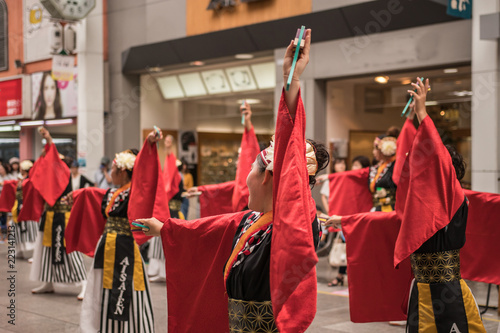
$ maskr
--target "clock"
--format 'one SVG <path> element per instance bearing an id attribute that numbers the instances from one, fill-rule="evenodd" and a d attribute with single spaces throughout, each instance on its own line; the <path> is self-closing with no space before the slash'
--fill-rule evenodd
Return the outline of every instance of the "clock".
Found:
<path id="1" fill-rule="evenodd" d="M 88 15 L 91 10 L 95 7 L 95 0 L 39 0 L 42 4 L 47 10 L 51 15 L 54 18 L 73 21 L 82 19 Z"/>

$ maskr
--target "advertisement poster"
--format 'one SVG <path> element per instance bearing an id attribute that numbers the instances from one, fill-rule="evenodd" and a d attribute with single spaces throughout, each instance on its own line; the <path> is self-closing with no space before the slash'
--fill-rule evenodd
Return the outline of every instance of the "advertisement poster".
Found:
<path id="1" fill-rule="evenodd" d="M 0 118 L 8 117 L 19 116 L 23 114 L 22 103 L 22 78 L 12 80 L 4 81 L 0 81 Z"/>
<path id="2" fill-rule="evenodd" d="M 58 81 L 53 79 L 50 71 L 35 73 L 31 75 L 32 89 L 32 111 L 31 118 L 34 120 L 57 119 L 61 118 L 76 117 L 78 112 L 78 106 L 77 102 L 78 90 L 77 85 L 78 79 L 75 68 L 75 73 L 72 81 Z"/>

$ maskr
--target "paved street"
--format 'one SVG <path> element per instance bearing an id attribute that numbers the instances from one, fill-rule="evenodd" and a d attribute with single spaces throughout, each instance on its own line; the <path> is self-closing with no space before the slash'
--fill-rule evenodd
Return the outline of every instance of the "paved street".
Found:
<path id="1" fill-rule="evenodd" d="M 0 309 L 0 332 L 79 332 L 80 303 L 76 298 L 80 288 L 56 287 L 56 294 L 32 295 L 30 291 L 40 283 L 28 280 L 30 265 L 26 260 L 17 259 L 15 267 L 16 290 L 15 301 L 16 311 L 15 326 L 9 324 L 6 313 L 10 300 L 8 296 L 9 283 L 7 279 L 9 275 L 6 257 L 7 251 L 7 244 L 0 244 Z M 403 333 L 405 328 L 390 326 L 386 323 L 355 324 L 350 322 L 347 292 L 347 287 L 328 288 L 325 283 L 336 274 L 328 266 L 325 258 L 321 258 L 318 267 L 318 310 L 315 319 L 308 332 L 360 332 L 392 332 Z M 166 332 L 167 323 L 166 290 L 164 283 L 156 283 L 151 286 L 154 306 L 156 332 Z M 500 321 L 495 310 L 489 310 L 483 317 L 487 332 L 496 333 Z M 485 303 L 487 286 L 479 283 L 468 282 L 480 305 Z M 494 287 L 490 303 L 497 306 L 498 293 Z M 90 259 L 86 258 L 87 267 L 91 265 Z"/>

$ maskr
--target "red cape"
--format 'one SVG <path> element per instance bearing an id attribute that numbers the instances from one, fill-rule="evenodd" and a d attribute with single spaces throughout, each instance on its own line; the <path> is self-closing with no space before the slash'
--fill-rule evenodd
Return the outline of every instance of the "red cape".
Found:
<path id="1" fill-rule="evenodd" d="M 16 194 L 18 182 L 18 180 L 5 180 L 3 183 L 3 188 L 0 195 L 0 212 L 11 212 L 15 202 L 16 198 Z"/>
<path id="2" fill-rule="evenodd" d="M 22 187 L 23 195 L 23 205 L 20 212 L 18 217 L 18 221 L 39 221 L 43 213 L 45 203 L 42 196 L 40 194 L 34 187 L 30 179 L 28 178 L 23 181 Z"/>
<path id="3" fill-rule="evenodd" d="M 372 196 L 368 187 L 368 183 L 369 167 L 361 169 L 329 174 L 329 186 L 330 190 L 329 199 L 329 215 L 347 215 L 365 212 L 369 212 L 373 206 L 372 201 Z"/>
<path id="4" fill-rule="evenodd" d="M 100 237 L 103 233 L 106 220 L 103 216 L 101 210 L 101 203 L 107 190 L 91 187 L 90 188 L 80 189 L 73 192 L 73 204 L 68 224 L 65 230 L 66 252 L 70 253 L 74 251 L 79 251 L 91 257 L 93 257 L 96 246 Z"/>
<path id="5" fill-rule="evenodd" d="M 233 190 L 235 185 L 235 181 L 230 181 L 225 183 L 208 185 L 198 186 L 198 190 L 202 192 L 199 198 L 200 210 L 200 217 L 206 217 L 229 213 L 233 213 L 232 200 Z"/>
<path id="6" fill-rule="evenodd" d="M 146 140 L 136 159 L 132 179 L 128 211 L 128 217 L 131 222 L 137 219 L 155 217 L 160 220 L 165 220 L 170 217 L 167 195 L 165 191 L 165 187 L 160 163 L 158 155 L 156 143 L 150 143 Z M 135 232 L 134 237 L 139 246 L 152 237 L 148 236 L 141 232 Z"/>
<path id="7" fill-rule="evenodd" d="M 181 180 L 181 176 L 179 173 L 176 163 L 176 156 L 172 153 L 167 155 L 166 155 L 165 159 L 163 175 L 165 186 L 165 191 L 167 196 L 167 200 L 170 201 L 179 191 L 179 184 Z"/>
<path id="8" fill-rule="evenodd" d="M 161 233 L 166 262 L 167 296 L 168 306 L 168 332 L 196 332 L 217 333 L 229 331 L 228 310 L 228 300 L 224 285 L 223 272 L 225 264 L 231 253 L 232 247 L 232 242 L 238 226 L 246 212 L 240 212 L 187 221 L 170 218 L 165 221 Z"/>
<path id="9" fill-rule="evenodd" d="M 409 259 L 405 260 L 399 265 L 399 269 L 394 269 L 393 265 L 394 249 L 395 243 L 401 223 L 395 212 L 369 212 L 342 217 L 342 230 L 346 239 L 347 263 L 348 261 L 347 271 L 349 279 L 349 304 L 351 320 L 356 323 L 383 321 L 406 320 L 407 302 L 411 280 L 413 278 Z"/>
<path id="10" fill-rule="evenodd" d="M 255 160 L 260 151 L 259 144 L 253 128 L 249 131 L 245 128 L 242 138 L 241 150 L 237 165 L 235 184 L 232 197 L 232 208 L 234 212 L 240 211 L 244 209 L 248 206 L 248 201 L 249 191 L 246 182 L 247 177 L 250 172 L 252 164 Z"/>
<path id="11" fill-rule="evenodd" d="M 400 180 L 401 174 L 406 156 L 410 149 L 417 132 L 417 131 L 413 123 L 413 120 L 407 119 L 404 124 L 400 134 L 397 140 L 397 147 L 396 158 L 392 178 L 395 184 L 398 185 Z"/>
<path id="12" fill-rule="evenodd" d="M 401 177 L 396 196 L 396 211 L 402 222 L 394 253 L 394 265 L 396 266 L 419 248 L 423 243 L 448 224 L 464 200 L 464 194 L 456 175 L 448 150 L 444 146 L 432 120 L 427 115 L 421 123 L 414 141 L 402 170 L 402 174 L 408 174 L 410 177 Z"/>
<path id="13" fill-rule="evenodd" d="M 304 332 L 312 322 L 316 313 L 317 283 L 315 266 L 318 260 L 315 251 L 311 225 L 316 213 L 311 193 L 305 155 L 305 128 L 306 120 L 304 106 L 299 92 L 296 115 L 293 121 L 286 105 L 283 92 L 281 97 L 276 125 L 273 176 L 273 227 L 270 263 L 270 282 L 273 311 L 277 327 L 280 332 Z"/>
<path id="14" fill-rule="evenodd" d="M 466 233 L 466 242 L 461 251 L 461 274 L 463 278 L 475 281 L 495 284 L 500 286 L 500 264 L 497 262 L 500 257 L 500 222 L 498 218 L 500 215 L 500 194 L 495 194 L 465 190 L 465 194 L 469 200 L 469 208 Z"/>
<path id="15" fill-rule="evenodd" d="M 60 158 L 55 144 L 45 146 L 45 156 L 41 156 L 30 171 L 30 178 L 32 183 L 35 188 L 45 200 L 49 206 L 53 206 L 57 200 L 62 194 L 68 185 L 70 175 L 70 171 L 68 167 Z"/>

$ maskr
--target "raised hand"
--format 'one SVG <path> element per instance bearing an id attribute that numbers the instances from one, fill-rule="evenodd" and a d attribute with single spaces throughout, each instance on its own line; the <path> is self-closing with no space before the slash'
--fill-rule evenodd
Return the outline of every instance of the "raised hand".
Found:
<path id="1" fill-rule="evenodd" d="M 420 123 L 427 115 L 425 105 L 427 93 L 430 90 L 429 79 L 425 79 L 425 85 L 420 78 L 417 78 L 417 83 L 410 83 L 415 89 L 415 91 L 411 90 L 407 91 L 412 95 L 415 102 L 415 112 Z"/>

